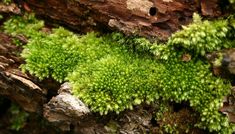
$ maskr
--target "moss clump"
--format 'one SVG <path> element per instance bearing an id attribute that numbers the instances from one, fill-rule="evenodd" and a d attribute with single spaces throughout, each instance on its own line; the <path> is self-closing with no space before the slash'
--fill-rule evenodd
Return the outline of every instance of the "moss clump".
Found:
<path id="1" fill-rule="evenodd" d="M 12 117 L 11 117 L 10 121 L 11 125 L 11 129 L 17 131 L 18 131 L 25 126 L 25 124 L 29 115 L 29 114 L 24 111 L 21 109 L 20 108 L 20 107 L 15 104 L 13 104 L 10 108 L 10 113 Z"/>
<path id="2" fill-rule="evenodd" d="M 93 111 L 103 114 L 114 111 L 118 113 L 127 109 L 132 109 L 133 106 L 144 102 L 150 103 L 161 97 L 164 100 L 169 100 L 177 102 L 187 101 L 193 109 L 200 113 L 201 122 L 197 124 L 202 128 L 218 132 L 231 133 L 232 129 L 232 125 L 228 123 L 228 119 L 218 112 L 218 110 L 222 104 L 223 96 L 227 95 L 231 87 L 230 83 L 220 78 L 213 76 L 210 70 L 210 66 L 207 62 L 202 60 L 195 56 L 188 62 L 184 62 L 181 58 L 186 52 L 204 54 L 203 51 L 208 52 L 223 48 L 231 47 L 231 45 L 222 44 L 223 40 L 229 40 L 229 33 L 228 22 L 221 21 L 215 22 L 202 22 L 199 24 L 192 24 L 181 33 L 176 33 L 169 41 L 166 45 L 161 45 L 153 44 L 142 38 L 126 38 L 119 34 L 104 35 L 100 37 L 96 33 L 91 33 L 81 36 L 76 35 L 62 28 L 54 29 L 51 34 L 47 35 L 39 31 L 42 27 L 41 22 L 34 19 L 33 24 L 25 18 L 20 18 L 16 17 L 5 23 L 5 27 L 6 31 L 18 34 L 24 34 L 30 38 L 29 43 L 25 46 L 22 55 L 25 59 L 27 63 L 21 67 L 42 79 L 48 77 L 52 77 L 61 82 L 66 80 L 73 84 L 73 93 L 89 105 Z M 201 42 L 198 38 L 194 43 L 188 43 L 183 42 L 194 38 L 190 33 L 195 33 L 197 27 L 200 32 L 200 30 L 213 29 L 209 24 L 213 25 L 216 30 L 221 30 L 225 33 L 218 35 L 212 36 L 213 30 L 206 35 L 216 39 L 204 41 L 209 45 L 196 45 Z M 206 29 L 202 29 L 198 26 L 205 25 Z M 218 40 L 214 45 L 210 41 Z M 155 57 L 147 52 L 151 50 Z M 176 51 L 180 44 L 182 49 Z M 34 29 L 28 30 L 29 26 Z M 206 38 L 200 38 L 202 41 Z M 227 30 L 223 30 L 225 26 Z"/>
<path id="3" fill-rule="evenodd" d="M 202 21 L 200 16 L 198 14 L 194 14 L 194 22 L 191 24 L 187 26 L 183 26 L 183 30 L 179 31 L 172 35 L 172 37 L 168 40 L 167 45 L 168 46 L 155 46 L 157 47 L 152 46 L 153 52 L 157 53 L 157 55 L 159 55 L 167 57 L 167 55 L 172 55 L 172 51 L 173 53 L 178 50 L 183 51 L 187 53 L 191 53 L 192 55 L 197 56 L 199 55 L 204 56 L 206 53 L 223 49 L 235 47 L 235 41 L 234 43 L 235 33 L 234 21 L 235 19 L 231 16 L 230 18 L 213 21 L 207 21 L 209 20 Z M 162 52 L 162 50 L 167 50 L 163 53 L 159 54 L 158 51 L 161 50 L 160 52 Z M 162 58 L 165 59 L 167 58 Z"/>
<path id="4" fill-rule="evenodd" d="M 157 88 L 158 88 L 157 84 L 156 73 L 160 72 L 160 69 L 164 69 L 164 66 L 161 65 L 146 57 L 141 57 L 140 55 L 132 54 L 126 49 L 123 50 L 125 51 L 118 54 L 108 54 L 96 61 L 90 64 L 83 64 L 78 67 L 68 78 L 69 81 L 74 84 L 74 94 L 82 98 L 87 104 L 91 105 L 93 110 L 101 113 L 102 114 L 107 114 L 107 112 L 114 111 L 118 113 L 127 109 L 132 109 L 133 105 L 139 104 L 145 101 L 148 102 L 158 99 L 159 96 Z M 117 46 L 113 48 L 120 49 L 116 43 Z M 157 64 L 158 68 L 155 67 Z"/>
<path id="5" fill-rule="evenodd" d="M 2 0 L 3 3 L 8 5 L 8 4 L 12 3 L 12 0 Z"/>
<path id="6" fill-rule="evenodd" d="M 226 20 L 220 20 L 209 22 L 211 21 L 202 21 L 201 22 L 200 17 L 197 17 L 196 13 L 194 18 L 198 18 L 193 20 L 196 22 L 186 27 L 183 27 L 183 30 L 176 33 L 170 38 L 168 43 L 170 46 L 181 47 L 189 51 L 192 51 L 196 53 L 194 54 L 198 54 L 205 55 L 206 52 L 210 52 L 223 49 L 224 48 L 229 48 L 234 47 L 235 44 L 231 43 L 231 42 L 234 38 L 234 30 L 233 28 L 229 26 L 229 22 Z"/>
<path id="7" fill-rule="evenodd" d="M 73 37 L 75 37 L 76 36 L 64 30 L 59 28 L 54 30 L 54 34 L 51 34 L 42 38 L 36 38 L 31 40 L 24 48 L 23 52 L 22 53 L 22 57 L 26 59 L 25 60 L 27 64 L 21 66 L 24 70 L 28 70 L 30 73 L 35 75 L 41 79 L 42 79 L 46 78 L 50 76 L 56 80 L 60 82 L 64 81 L 64 79 L 68 74 L 68 73 L 72 72 L 75 66 L 76 66 L 80 59 L 81 54 L 67 47 L 64 47 L 63 44 L 71 45 L 72 44 L 76 44 L 77 39 Z"/>
<path id="8" fill-rule="evenodd" d="M 230 4 L 234 7 L 235 7 L 235 0 L 229 0 Z"/>
<path id="9" fill-rule="evenodd" d="M 4 22 L 4 28 L 5 32 L 6 32 L 14 36 L 17 35 L 22 34 L 27 37 L 30 38 L 39 38 L 46 35 L 42 32 L 37 32 L 44 26 L 44 22 L 36 19 L 34 15 L 32 14 L 27 14 L 29 15 L 19 16 L 15 16 L 9 19 L 8 21 Z"/>

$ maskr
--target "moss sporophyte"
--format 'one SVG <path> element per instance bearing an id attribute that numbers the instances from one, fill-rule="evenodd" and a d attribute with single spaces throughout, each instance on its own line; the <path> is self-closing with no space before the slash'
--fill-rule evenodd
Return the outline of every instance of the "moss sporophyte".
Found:
<path id="1" fill-rule="evenodd" d="M 93 111 L 102 114 L 106 114 L 113 111 L 118 113 L 127 109 L 132 109 L 134 105 L 144 103 L 151 103 L 161 98 L 165 100 L 172 100 L 178 103 L 184 101 L 189 102 L 191 107 L 200 114 L 201 121 L 197 125 L 202 128 L 222 133 L 231 133 L 234 127 L 229 123 L 227 118 L 217 111 L 222 105 L 223 97 L 229 94 L 231 86 L 229 81 L 213 76 L 209 63 L 200 57 L 205 55 L 205 53 L 226 48 L 234 47 L 234 28 L 230 22 L 235 22 L 227 19 L 214 21 L 201 21 L 199 16 L 196 21 L 182 30 L 172 35 L 172 36 L 166 44 L 155 43 L 151 43 L 146 39 L 138 37 L 126 37 L 119 33 L 114 33 L 102 36 L 96 33 L 88 33 L 85 35 L 77 35 L 61 27 L 53 29 L 51 34 L 42 32 L 43 22 L 36 19 L 31 15 L 23 17 L 13 17 L 4 24 L 5 31 L 13 35 L 22 34 L 29 38 L 28 44 L 24 46 L 24 49 L 21 55 L 25 59 L 26 63 L 20 67 L 41 79 L 51 77 L 60 82 L 69 81 L 73 86 L 73 94 L 83 100 Z M 182 61 L 182 56 L 186 53 L 192 56 L 187 62 Z"/>

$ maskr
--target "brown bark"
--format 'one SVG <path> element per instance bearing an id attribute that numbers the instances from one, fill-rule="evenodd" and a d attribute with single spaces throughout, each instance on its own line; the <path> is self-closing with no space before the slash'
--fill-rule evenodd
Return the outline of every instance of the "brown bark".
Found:
<path id="1" fill-rule="evenodd" d="M 76 30 L 84 32 L 92 30 L 101 30 L 109 28 L 116 29 L 129 35 L 137 35 L 157 38 L 162 40 L 166 40 L 171 34 L 181 28 L 181 25 L 186 25 L 190 23 L 192 19 L 192 14 L 195 12 L 201 13 L 206 16 L 215 17 L 221 15 L 220 6 L 219 8 L 218 0 L 206 0 L 201 1 L 197 0 L 44 0 L 40 1 L 36 0 L 27 0 L 27 3 L 29 6 L 36 14 L 56 20 Z"/>
<path id="2" fill-rule="evenodd" d="M 20 14 L 21 12 L 21 11 L 15 3 L 12 3 L 8 5 L 1 3 L 0 4 L 0 13 L 7 13 Z"/>
<path id="3" fill-rule="evenodd" d="M 76 124 L 76 122 L 80 122 L 83 118 L 81 117 L 87 117 L 91 115 L 89 108 L 81 101 L 73 96 L 72 96 L 70 92 L 71 88 L 68 83 L 64 83 L 66 84 L 63 84 L 58 92 L 59 95 L 56 96 L 51 99 L 48 103 L 44 105 L 44 117 L 50 122 L 57 124 L 62 130 L 66 130 L 66 131 L 70 130 L 70 126 L 73 124 Z"/>
<path id="4" fill-rule="evenodd" d="M 226 96 L 223 101 L 223 105 L 220 109 L 220 112 L 227 115 L 230 122 L 235 123 L 235 89 L 234 85 L 235 65 L 235 49 L 233 48 L 229 48 L 231 49 L 225 49 L 220 51 L 216 51 L 211 53 L 206 56 L 209 62 L 211 63 L 213 70 L 214 75 L 218 76 L 231 80 L 232 82 L 233 87 L 232 87 L 230 95 Z M 218 65 L 216 65 L 214 64 L 217 59 L 221 59 L 219 60 L 220 64 Z"/>
<path id="5" fill-rule="evenodd" d="M 8 97 L 12 100 L 16 101 L 24 110 L 31 112 L 40 112 L 42 108 L 42 106 L 46 101 L 46 91 L 42 89 L 33 82 L 32 78 L 29 77 L 21 72 L 18 67 L 22 62 L 23 64 L 23 59 L 19 58 L 19 54 L 21 50 L 21 48 L 16 46 L 12 43 L 12 39 L 8 36 L 4 34 L 0 33 L 0 95 L 3 95 Z"/>

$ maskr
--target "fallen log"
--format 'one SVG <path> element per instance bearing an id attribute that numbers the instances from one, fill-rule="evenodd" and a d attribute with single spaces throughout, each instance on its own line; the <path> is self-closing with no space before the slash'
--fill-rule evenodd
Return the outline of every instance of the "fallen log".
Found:
<path id="1" fill-rule="evenodd" d="M 81 32 L 85 32 L 89 31 L 94 30 L 104 31 L 104 29 L 116 29 L 129 35 L 138 35 L 148 37 L 148 38 L 153 37 L 161 40 L 165 40 L 174 32 L 180 29 L 182 25 L 188 25 L 192 20 L 192 16 L 194 12 L 202 13 L 202 15 L 210 17 L 216 17 L 221 15 L 221 10 L 219 4 L 219 0 L 197 1 L 199 0 L 130 0 L 50 0 L 44 1 L 30 0 L 26 0 L 26 4 L 38 15 L 55 20 L 60 23 Z"/>
<path id="2" fill-rule="evenodd" d="M 0 95 L 6 96 L 12 100 L 18 103 L 25 111 L 32 112 L 36 112 L 40 113 L 42 108 L 42 106 L 46 101 L 46 95 L 47 91 L 41 88 L 33 82 L 33 78 L 28 77 L 27 75 L 22 73 L 19 68 L 19 65 L 23 63 L 23 59 L 18 56 L 21 49 L 22 48 L 18 47 L 12 43 L 12 41 L 11 37 L 5 34 L 1 33 L 0 36 Z"/>

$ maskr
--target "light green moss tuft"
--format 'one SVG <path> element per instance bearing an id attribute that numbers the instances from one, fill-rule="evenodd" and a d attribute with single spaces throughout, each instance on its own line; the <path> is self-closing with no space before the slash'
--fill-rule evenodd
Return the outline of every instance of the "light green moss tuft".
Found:
<path id="1" fill-rule="evenodd" d="M 234 28 L 231 27 L 231 25 L 228 20 L 222 20 L 210 21 L 204 20 L 206 21 L 201 21 L 199 16 L 198 15 L 194 15 L 194 23 L 193 23 L 188 26 L 182 28 L 184 29 L 178 32 L 177 32 L 169 39 L 168 44 L 170 46 L 181 48 L 185 49 L 192 52 L 196 55 L 198 54 L 200 55 L 204 55 L 208 52 L 219 50 L 226 48 L 230 48 L 235 46 L 235 44 L 230 42 L 233 41 L 235 37 Z"/>

